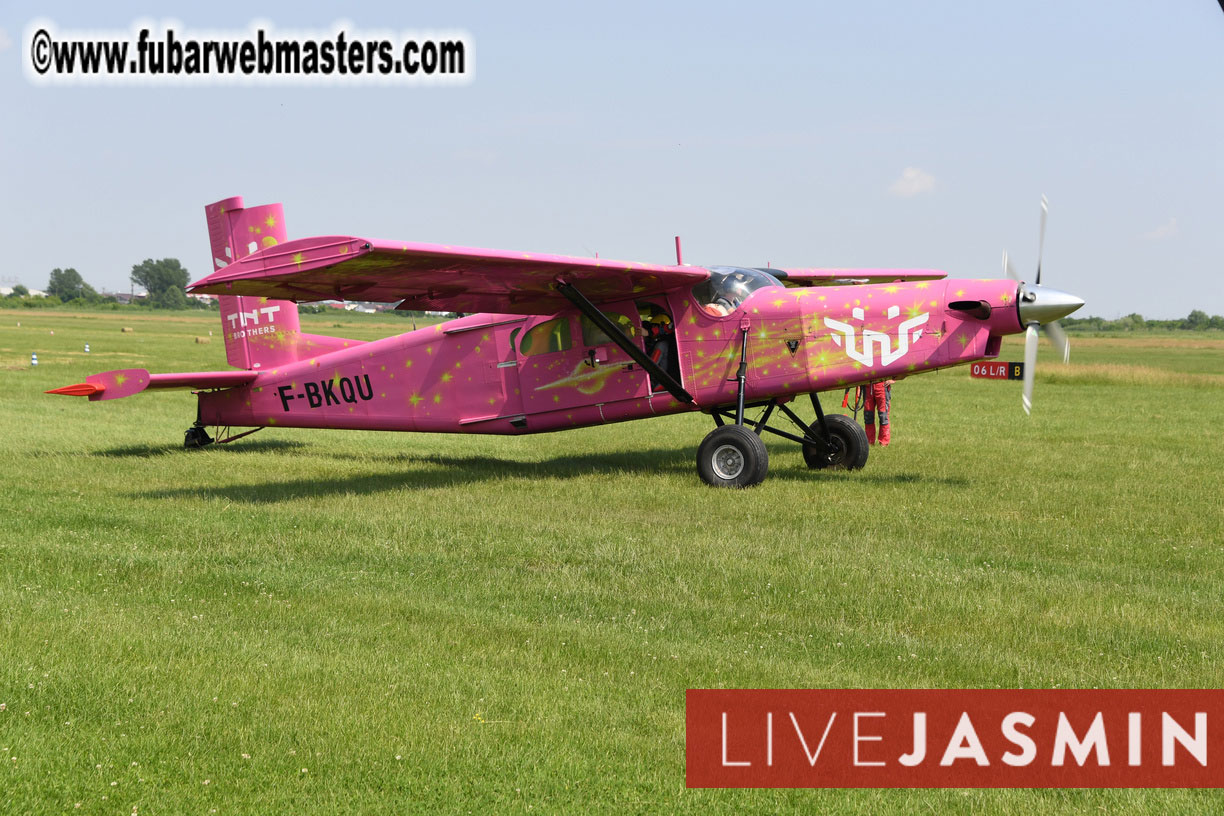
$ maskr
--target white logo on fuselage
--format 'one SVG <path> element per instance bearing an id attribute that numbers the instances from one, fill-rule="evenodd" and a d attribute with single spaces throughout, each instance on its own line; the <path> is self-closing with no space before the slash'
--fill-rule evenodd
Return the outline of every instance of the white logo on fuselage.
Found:
<path id="1" fill-rule="evenodd" d="M 929 320 L 929 313 L 923 313 L 900 323 L 897 330 L 897 346 L 893 347 L 890 335 L 867 328 L 862 329 L 862 349 L 856 347 L 856 327 L 829 317 L 824 318 L 825 325 L 845 336 L 844 346 L 848 357 L 868 367 L 875 366 L 875 351 L 878 346 L 880 364 L 886 366 L 895 362 L 908 352 L 911 342 L 917 343 L 922 333 L 921 327 Z M 887 317 L 892 320 L 899 316 L 900 310 L 895 304 L 887 310 Z M 862 321 L 865 314 L 863 308 L 854 308 L 851 313 L 855 319 Z M 834 333 L 832 340 L 839 346 L 843 346 L 843 336 Z"/>
<path id="2" fill-rule="evenodd" d="M 232 329 L 237 328 L 238 324 L 244 327 L 248 325 L 248 320 L 253 325 L 259 325 L 261 312 L 266 317 L 268 323 L 272 321 L 272 315 L 280 310 L 280 306 L 271 306 L 258 309 L 248 312 L 242 311 L 226 315 L 225 319 L 229 321 Z"/>

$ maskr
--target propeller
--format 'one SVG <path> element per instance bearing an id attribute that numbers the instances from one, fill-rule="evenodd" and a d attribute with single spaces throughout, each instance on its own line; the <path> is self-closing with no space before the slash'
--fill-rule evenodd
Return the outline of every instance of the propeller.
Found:
<path id="1" fill-rule="evenodd" d="M 1031 322 L 1026 329 L 1024 356 L 1024 367 L 1022 401 L 1022 405 L 1026 415 L 1031 415 L 1032 398 L 1034 383 L 1034 374 L 1038 348 L 1038 337 L 1037 324 Z"/>
<path id="2" fill-rule="evenodd" d="M 1041 211 L 1039 235 L 1039 246 L 1035 284 L 1041 285 L 1041 274 L 1044 239 L 1048 214 L 1048 201 L 1044 193 L 1041 198 Z"/>
<path id="3" fill-rule="evenodd" d="M 1049 201 L 1042 195 L 1038 256 L 1035 284 L 1026 285 L 1015 271 L 1005 250 L 1003 254 L 1004 273 L 1018 283 L 1018 309 L 1021 322 L 1026 328 L 1022 405 L 1026 414 L 1031 414 L 1039 326 L 1062 356 L 1064 364 L 1069 362 L 1069 339 L 1057 320 L 1083 305 L 1083 301 L 1077 297 L 1041 286 L 1041 269 Z"/>

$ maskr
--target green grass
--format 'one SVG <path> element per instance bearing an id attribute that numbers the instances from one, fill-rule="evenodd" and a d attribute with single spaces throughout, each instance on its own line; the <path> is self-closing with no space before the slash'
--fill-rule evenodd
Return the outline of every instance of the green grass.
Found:
<path id="1" fill-rule="evenodd" d="M 104 369 L 141 366 L 157 371 L 224 369 L 215 314 L 7 313 L 0 329 L 0 503 L 0 749 L 0 812 L 142 813 L 719 812 L 974 813 L 1201 812 L 1222 806 L 1214 791 L 687 791 L 684 786 L 684 689 L 708 687 L 1224 687 L 1220 475 L 1224 452 L 1224 342 L 1207 338 L 1072 339 L 1075 367 L 1065 372 L 1042 354 L 1032 418 L 1021 413 L 1018 384 L 971 380 L 963 368 L 905 380 L 894 388 L 895 443 L 854 474 L 811 474 L 790 442 L 769 443 L 771 478 L 749 492 L 714 491 L 697 481 L 692 455 L 711 423 L 690 415 L 522 439 L 270 429 L 229 446 L 180 450 L 194 401 L 181 391 L 97 404 L 40 393 Z M 406 328 L 400 319 L 346 321 L 343 333 L 363 340 Z M 327 333 L 331 319 L 304 315 L 305 330 Z M 1002 357 L 1022 357 L 1013 341 Z"/>

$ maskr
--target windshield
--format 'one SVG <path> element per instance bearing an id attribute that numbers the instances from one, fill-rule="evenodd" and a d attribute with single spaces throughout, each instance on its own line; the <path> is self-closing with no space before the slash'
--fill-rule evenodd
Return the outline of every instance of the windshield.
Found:
<path id="1" fill-rule="evenodd" d="M 711 278 L 693 287 L 692 293 L 695 299 L 707 314 L 714 316 L 726 315 L 737 309 L 750 294 L 760 288 L 783 285 L 779 280 L 763 270 L 737 267 L 710 267 Z"/>

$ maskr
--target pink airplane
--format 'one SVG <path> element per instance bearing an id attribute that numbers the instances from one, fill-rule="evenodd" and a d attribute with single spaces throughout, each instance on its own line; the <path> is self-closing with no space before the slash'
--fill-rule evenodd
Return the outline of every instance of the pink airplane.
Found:
<path id="1" fill-rule="evenodd" d="M 50 392 L 108 400 L 162 388 L 192 389 L 198 398 L 196 423 L 186 432 L 186 447 L 210 445 L 209 425 L 224 443 L 269 426 L 489 434 L 541 433 L 692 411 L 709 413 L 716 425 L 697 449 L 697 472 L 709 485 L 747 488 L 767 476 L 768 455 L 760 436 L 764 430 L 799 443 L 809 468 L 860 469 L 869 457 L 865 431 L 849 417 L 822 412 L 817 393 L 998 357 L 1002 336 L 1027 331 L 1024 406 L 1030 406 L 1038 324 L 1065 350 L 1066 339 L 1054 321 L 1082 306 L 1083 300 L 1049 288 L 1001 279 L 957 280 L 930 269 L 773 269 L 682 265 L 660 265 L 337 236 L 287 240 L 281 204 L 245 208 L 240 196 L 206 206 L 215 271 L 189 288 L 218 295 L 229 371 L 155 374 L 139 368 L 107 372 Z M 460 312 L 465 316 L 369 343 L 301 332 L 296 303 L 334 299 L 399 303 L 397 308 Z M 790 406 L 793 398 L 810 394 L 816 420 L 806 423 Z M 793 433 L 768 424 L 778 414 L 793 423 Z M 745 419 L 746 408 L 763 408 L 756 420 Z"/>

